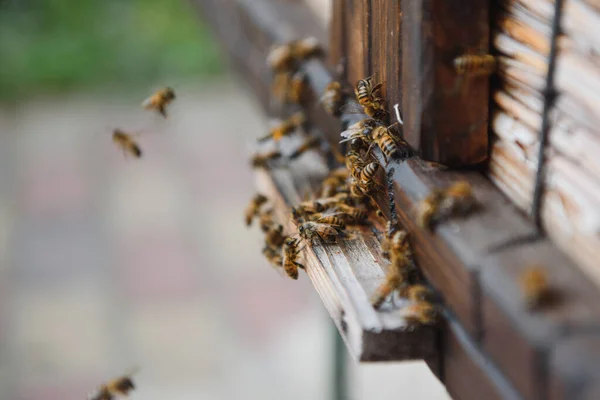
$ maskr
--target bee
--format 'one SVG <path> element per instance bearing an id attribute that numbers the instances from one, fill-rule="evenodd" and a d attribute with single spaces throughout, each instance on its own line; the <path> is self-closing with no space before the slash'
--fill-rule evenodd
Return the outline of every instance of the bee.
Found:
<path id="1" fill-rule="evenodd" d="M 260 227 L 263 232 L 267 232 L 272 225 L 273 227 L 274 223 L 273 214 L 274 210 L 272 208 L 261 212 L 260 212 L 258 216 L 259 220 L 259 225 Z"/>
<path id="2" fill-rule="evenodd" d="M 278 150 L 273 150 L 266 153 L 257 153 L 252 156 L 251 161 L 251 165 L 255 168 L 262 168 L 269 169 L 270 162 L 281 158 L 283 154 Z"/>
<path id="3" fill-rule="evenodd" d="M 406 319 L 409 324 L 414 325 L 433 325 L 437 322 L 438 318 L 438 312 L 437 308 L 432 304 L 427 302 L 421 301 L 404 307 L 401 311 L 402 316 Z"/>
<path id="4" fill-rule="evenodd" d="M 160 113 L 163 117 L 167 118 L 166 107 L 176 98 L 175 93 L 173 89 L 169 87 L 166 87 L 158 91 L 148 98 L 143 101 L 142 106 L 146 109 L 154 109 Z"/>
<path id="5" fill-rule="evenodd" d="M 372 137 L 380 149 L 386 161 L 393 159 L 405 160 L 411 157 L 413 154 L 411 147 L 406 141 L 391 133 L 390 128 L 382 125 L 378 125 L 372 131 Z"/>
<path id="6" fill-rule="evenodd" d="M 408 233 L 404 230 L 390 227 L 392 223 L 388 222 L 388 231 L 381 245 L 382 247 L 382 255 L 388 260 L 392 261 L 402 255 L 407 258 L 412 257 L 412 252 L 410 245 Z"/>
<path id="7" fill-rule="evenodd" d="M 279 123 L 274 127 L 270 130 L 269 134 L 263 137 L 258 139 L 259 142 L 266 141 L 264 140 L 272 139 L 277 142 L 278 141 L 285 136 L 289 135 L 302 125 L 307 120 L 305 115 L 301 110 L 291 116 L 287 119 Z"/>
<path id="8" fill-rule="evenodd" d="M 286 102 L 293 104 L 301 104 L 305 100 L 307 93 L 307 75 L 302 71 L 298 71 L 292 75 L 290 80 L 286 98 Z"/>
<path id="9" fill-rule="evenodd" d="M 460 75 L 469 75 L 478 76 L 489 75 L 495 72 L 496 68 L 496 58 L 489 54 L 484 54 L 480 55 L 464 55 L 457 57 L 452 61 L 456 72 Z"/>
<path id="10" fill-rule="evenodd" d="M 276 99 L 279 103 L 283 103 L 287 102 L 288 91 L 291 85 L 292 79 L 292 73 L 285 71 L 283 72 L 278 72 L 274 74 L 271 88 L 271 92 L 274 99 Z"/>
<path id="11" fill-rule="evenodd" d="M 375 176 L 379 170 L 380 166 L 378 162 L 371 162 L 361 169 L 359 177 L 359 181 L 360 181 L 362 185 L 368 188 L 372 186 L 376 183 L 374 180 Z"/>
<path id="12" fill-rule="evenodd" d="M 287 275 L 294 280 L 298 280 L 298 268 L 305 269 L 304 265 L 300 264 L 297 260 L 300 252 L 299 245 L 300 240 L 289 237 L 284 240 L 282 251 L 283 257 L 283 268 Z"/>
<path id="13" fill-rule="evenodd" d="M 327 113 L 331 115 L 336 117 L 340 115 L 340 107 L 342 106 L 343 100 L 341 85 L 338 81 L 331 81 L 327 86 L 323 94 L 320 99 L 320 101 Z"/>
<path id="14" fill-rule="evenodd" d="M 349 126 L 345 131 L 341 132 L 341 135 L 343 139 L 340 143 L 351 141 L 355 139 L 361 139 L 369 144 L 372 142 L 371 133 L 375 127 L 381 124 L 381 123 L 372 118 L 366 118 Z"/>
<path id="15" fill-rule="evenodd" d="M 338 213 L 329 211 L 322 213 L 317 213 L 310 215 L 309 220 L 317 222 L 323 224 L 332 225 L 337 227 L 342 230 L 345 229 L 345 222 L 343 217 L 341 215 L 344 213 Z"/>
<path id="16" fill-rule="evenodd" d="M 415 284 L 413 285 L 408 285 L 403 291 L 404 297 L 406 297 L 410 300 L 414 302 L 427 302 L 432 300 L 433 294 L 430 289 L 426 286 L 422 284 Z"/>
<path id="17" fill-rule="evenodd" d="M 359 152 L 351 150 L 346 154 L 345 160 L 346 168 L 350 171 L 350 175 L 354 178 L 359 179 L 362 171 L 366 164 Z"/>
<path id="18" fill-rule="evenodd" d="M 373 296 L 371 301 L 374 308 L 378 309 L 389 296 L 403 284 L 405 280 L 403 275 L 401 271 L 393 266 L 390 266 L 386 274 L 385 281 L 378 287 Z"/>
<path id="19" fill-rule="evenodd" d="M 135 386 L 131 378 L 132 373 L 116 378 L 104 384 L 99 387 L 92 393 L 88 394 L 88 400 L 112 400 L 119 396 L 127 396 L 130 391 L 135 389 Z"/>
<path id="20" fill-rule="evenodd" d="M 279 45 L 273 46 L 267 55 L 266 60 L 267 65 L 275 72 L 286 72 L 294 69 L 295 67 L 296 61 L 292 52 L 292 47 L 288 44 L 281 44 Z"/>
<path id="21" fill-rule="evenodd" d="M 309 58 L 322 55 L 323 50 L 318 40 L 314 37 L 308 37 L 293 41 L 289 44 L 292 55 L 295 60 L 300 61 L 305 60 Z"/>
<path id="22" fill-rule="evenodd" d="M 319 222 L 311 221 L 307 221 L 309 222 L 304 222 L 298 226 L 298 232 L 300 236 L 304 239 L 308 241 L 312 241 L 319 238 L 326 242 L 336 242 L 338 237 L 344 237 L 345 235 L 341 227 L 335 225 L 331 225 Z"/>
<path id="23" fill-rule="evenodd" d="M 282 267 L 283 265 L 283 259 L 281 253 L 276 249 L 269 246 L 265 246 L 262 250 L 262 252 L 266 259 L 275 267 Z"/>
<path id="24" fill-rule="evenodd" d="M 309 218 L 313 214 L 321 212 L 325 209 L 320 203 L 315 202 L 307 201 L 309 202 L 304 202 L 292 207 L 291 208 L 292 219 L 296 222 L 304 221 L 304 220 Z"/>
<path id="25" fill-rule="evenodd" d="M 142 151 L 140 147 L 137 142 L 133 139 L 132 135 L 125 132 L 119 129 L 115 129 L 113 132 L 112 139 L 114 143 L 122 149 L 125 155 L 128 153 L 133 155 L 134 157 L 139 158 L 142 156 Z"/>
<path id="26" fill-rule="evenodd" d="M 382 83 L 379 83 L 373 86 L 372 80 L 372 76 L 359 80 L 356 85 L 355 92 L 356 98 L 361 106 L 365 106 L 382 99 L 375 96 L 375 92 L 379 91 L 382 87 Z"/>
<path id="27" fill-rule="evenodd" d="M 321 183 L 321 190 L 320 195 L 326 198 L 330 197 L 340 192 L 345 191 L 345 182 L 348 176 L 348 170 L 345 168 L 337 168 L 330 173 Z"/>
<path id="28" fill-rule="evenodd" d="M 283 233 L 283 227 L 280 223 L 276 225 L 272 226 L 265 232 L 265 241 L 266 245 L 273 248 L 277 248 L 281 247 L 284 242 L 286 237 Z"/>
<path id="29" fill-rule="evenodd" d="M 367 194 L 363 191 L 362 186 L 361 186 L 359 181 L 354 178 L 353 178 L 348 181 L 350 192 L 350 196 L 354 199 L 359 202 L 363 202 L 367 198 Z"/>
<path id="30" fill-rule="evenodd" d="M 323 210 L 328 208 L 335 207 L 341 205 L 346 205 L 350 200 L 350 196 L 348 192 L 341 192 L 329 197 L 325 197 L 317 199 L 314 202 Z"/>
<path id="31" fill-rule="evenodd" d="M 530 266 L 523 271 L 520 277 L 520 284 L 525 300 L 526 304 L 529 309 L 534 309 L 541 306 L 549 299 L 550 291 L 546 269 L 540 266 Z"/>
<path id="32" fill-rule="evenodd" d="M 439 221 L 454 215 L 463 215 L 469 212 L 476 207 L 477 202 L 470 184 L 465 181 L 459 181 L 443 190 L 434 190 L 422 201 L 418 205 L 416 211 L 416 218 L 418 225 L 424 228 L 431 229 L 433 224 Z"/>
<path id="33" fill-rule="evenodd" d="M 288 157 L 293 160 L 297 158 L 306 152 L 313 149 L 317 149 L 321 147 L 322 143 L 321 139 L 315 136 L 310 136 L 295 150 Z"/>
<path id="34" fill-rule="evenodd" d="M 245 212 L 245 221 L 247 226 L 251 225 L 254 218 L 259 215 L 261 206 L 268 201 L 267 197 L 259 193 L 253 196 Z"/>
<path id="35" fill-rule="evenodd" d="M 367 210 L 359 207 L 355 207 L 341 203 L 334 205 L 333 210 L 338 211 L 342 213 L 343 217 L 348 224 L 359 224 L 365 222 L 368 218 Z"/>

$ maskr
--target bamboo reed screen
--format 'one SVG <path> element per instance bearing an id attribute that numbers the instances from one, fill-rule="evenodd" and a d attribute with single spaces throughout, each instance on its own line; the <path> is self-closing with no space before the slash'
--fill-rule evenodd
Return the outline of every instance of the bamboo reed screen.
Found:
<path id="1" fill-rule="evenodd" d="M 556 97 L 548 113 L 548 131 L 541 178 L 540 219 L 549 236 L 583 268 L 590 278 L 600 285 L 600 168 L 600 0 L 564 0 L 561 8 L 556 8 L 553 0 L 510 0 L 502 3 L 495 17 L 493 44 L 498 54 L 500 83 L 493 95 L 494 109 L 492 120 L 493 139 L 489 173 L 491 178 L 519 207 L 528 212 L 535 208 L 534 191 L 539 161 L 544 102 L 548 100 L 546 84 L 552 40 L 556 40 L 555 70 L 553 84 Z M 557 9 L 559 13 L 559 30 L 555 37 L 552 32 L 553 18 Z"/>

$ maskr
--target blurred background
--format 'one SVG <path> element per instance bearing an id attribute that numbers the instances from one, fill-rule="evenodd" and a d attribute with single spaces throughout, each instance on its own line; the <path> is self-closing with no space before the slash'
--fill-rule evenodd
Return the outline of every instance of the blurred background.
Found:
<path id="1" fill-rule="evenodd" d="M 83 399 L 97 385 L 136 366 L 141 367 L 131 399 L 331 399 L 334 332 L 330 320 L 305 275 L 296 282 L 280 277 L 261 256 L 262 234 L 244 226 L 242 212 L 253 191 L 252 178 L 246 162 L 250 142 L 265 131 L 261 111 L 239 82 L 226 73 L 226 66 L 195 8 L 186 0 L 51 0 L 0 0 L 0 391 L 2 400 Z M 420 399 L 447 398 L 444 390 L 422 363 L 361 365 L 349 362 L 349 399 L 390 399 L 405 395 Z M 144 97 L 166 84 L 174 87 L 178 95 L 166 120 L 139 107 Z M 136 133 L 145 156 L 139 160 L 127 159 L 111 144 L 111 130 L 117 127 Z"/>

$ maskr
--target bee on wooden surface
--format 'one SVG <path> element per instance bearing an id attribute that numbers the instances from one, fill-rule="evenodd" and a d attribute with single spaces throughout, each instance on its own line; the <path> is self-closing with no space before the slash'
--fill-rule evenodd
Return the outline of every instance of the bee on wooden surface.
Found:
<path id="1" fill-rule="evenodd" d="M 438 310 L 436 306 L 432 304 L 427 302 L 421 301 L 404 307 L 401 311 L 402 316 L 412 325 L 433 325 L 437 322 L 438 318 Z"/>
<path id="2" fill-rule="evenodd" d="M 364 79 L 359 80 L 356 85 L 355 92 L 356 98 L 360 105 L 364 106 L 374 102 L 378 100 L 382 100 L 380 97 L 375 97 L 375 93 L 379 91 L 382 87 L 382 83 L 380 83 L 373 85 L 372 78 L 373 80 L 373 75 Z"/>
<path id="3" fill-rule="evenodd" d="M 317 38 L 313 37 L 307 37 L 302 39 L 296 40 L 289 43 L 293 58 L 298 61 L 302 61 L 307 59 L 313 57 L 319 56 L 323 54 L 323 50 Z"/>
<path id="4" fill-rule="evenodd" d="M 320 205 L 319 203 L 311 201 L 307 201 L 291 207 L 292 220 L 296 222 L 303 221 L 309 219 L 310 215 L 320 212 L 324 211 L 325 208 Z"/>
<path id="5" fill-rule="evenodd" d="M 535 309 L 541 306 L 549 299 L 551 292 L 548 281 L 547 271 L 542 266 L 530 266 L 523 271 L 520 276 L 520 284 L 526 304 L 529 309 Z"/>
<path id="6" fill-rule="evenodd" d="M 338 237 L 344 237 L 345 235 L 341 227 L 336 225 L 331 225 L 319 222 L 311 221 L 301 223 L 298 227 L 298 232 L 300 236 L 304 239 L 308 241 L 312 241 L 315 239 L 321 239 L 326 242 L 336 242 Z"/>
<path id="7" fill-rule="evenodd" d="M 404 275 L 396 268 L 391 265 L 386 274 L 385 280 L 377 289 L 372 297 L 371 302 L 374 308 L 379 308 L 389 296 L 403 284 L 404 280 Z"/>
<path id="8" fill-rule="evenodd" d="M 127 133 L 119 129 L 115 129 L 113 132 L 112 139 L 114 143 L 122 149 L 125 155 L 130 154 L 139 159 L 142 155 L 142 151 L 140 147 L 137 142 L 133 139 L 133 135 Z"/>
<path id="9" fill-rule="evenodd" d="M 166 107 L 176 98 L 175 93 L 173 89 L 169 87 L 164 87 L 166 88 L 161 89 L 143 101 L 142 106 L 146 109 L 153 109 L 160 113 L 163 117 L 167 118 Z"/>
<path id="10" fill-rule="evenodd" d="M 361 171 L 359 176 L 359 180 L 361 187 L 365 193 L 370 193 L 373 189 L 378 183 L 374 180 L 375 176 L 379 170 L 380 166 L 378 162 L 371 162 L 364 167 Z"/>
<path id="11" fill-rule="evenodd" d="M 351 198 L 360 203 L 365 202 L 368 195 L 364 192 L 362 187 L 357 179 L 353 178 L 349 179 L 348 186 L 349 184 L 350 194 Z"/>
<path id="12" fill-rule="evenodd" d="M 433 294 L 431 290 L 426 286 L 422 284 L 416 284 L 412 285 L 407 285 L 404 289 L 402 293 L 405 297 L 414 302 L 428 302 L 433 300 Z"/>
<path id="13" fill-rule="evenodd" d="M 308 92 L 307 81 L 307 76 L 305 72 L 301 71 L 297 71 L 297 72 L 293 74 L 290 81 L 288 90 L 286 98 L 286 102 L 293 104 L 301 104 L 306 98 Z"/>
<path id="14" fill-rule="evenodd" d="M 286 274 L 292 279 L 297 280 L 298 278 L 298 268 L 305 269 L 304 265 L 303 265 L 297 261 L 299 255 L 301 250 L 299 247 L 300 240 L 289 237 L 284 240 L 282 251 L 283 257 L 283 268 Z"/>
<path id="15" fill-rule="evenodd" d="M 272 47 L 267 55 L 266 60 L 267 65 L 275 72 L 286 72 L 291 70 L 295 68 L 296 61 L 292 52 L 292 47 L 288 44 L 280 44 Z"/>
<path id="16" fill-rule="evenodd" d="M 254 217 L 258 216 L 260 212 L 260 207 L 268 201 L 267 197 L 259 193 L 258 193 L 254 196 L 253 196 L 245 212 L 245 221 L 247 226 L 251 226 Z"/>
<path id="17" fill-rule="evenodd" d="M 454 59 L 453 64 L 456 72 L 460 75 L 467 75 L 478 76 L 489 75 L 495 72 L 496 68 L 496 58 L 489 54 L 483 54 L 481 55 L 462 55 Z"/>
<path id="18" fill-rule="evenodd" d="M 320 196 L 326 198 L 333 196 L 339 192 L 344 192 L 346 185 L 346 180 L 348 177 L 348 170 L 345 168 L 337 168 L 330 173 L 322 182 L 321 185 Z"/>
<path id="19" fill-rule="evenodd" d="M 272 266 L 276 267 L 282 267 L 283 265 L 283 259 L 281 253 L 278 249 L 270 247 L 271 246 L 265 246 L 262 250 L 262 252 L 266 259 L 270 262 Z"/>
<path id="20" fill-rule="evenodd" d="M 267 232 L 269 228 L 275 224 L 273 217 L 274 210 L 272 209 L 273 208 L 269 209 L 259 213 L 258 218 L 259 225 L 261 229 L 263 232 Z"/>
<path id="21" fill-rule="evenodd" d="M 356 179 L 360 179 L 360 175 L 363 169 L 367 165 L 358 151 L 351 150 L 346 154 L 345 161 L 346 167 L 350 172 L 351 176 Z"/>
<path id="22" fill-rule="evenodd" d="M 292 73 L 285 71 L 283 72 L 277 72 L 274 74 L 271 86 L 271 91 L 272 97 L 280 103 L 287 103 L 288 92 L 291 85 L 292 79 Z"/>
<path id="23" fill-rule="evenodd" d="M 413 154 L 411 147 L 406 141 L 391 133 L 390 127 L 387 127 L 382 125 L 378 125 L 373 129 L 371 134 L 373 139 L 379 147 L 386 161 L 394 159 L 403 161 L 411 157 Z"/>
<path id="24" fill-rule="evenodd" d="M 368 213 L 367 210 L 361 207 L 356 207 L 341 203 L 342 204 L 337 204 L 331 209 L 342 213 L 343 217 L 348 224 L 361 224 L 367 221 L 368 217 Z"/>
<path id="25" fill-rule="evenodd" d="M 294 132 L 298 128 L 302 126 L 306 120 L 305 114 L 301 110 L 291 116 L 287 119 L 280 122 L 270 130 L 269 134 L 263 137 L 258 139 L 259 142 L 266 141 L 264 140 L 272 139 L 277 142 L 282 138 Z"/>
<path id="26" fill-rule="evenodd" d="M 343 97 L 341 85 L 338 81 L 331 81 L 327 86 L 323 94 L 320 99 L 320 101 L 327 113 L 333 116 L 338 117 L 340 114 L 340 108 L 343 102 Z"/>
<path id="27" fill-rule="evenodd" d="M 341 230 L 345 230 L 345 221 L 342 215 L 343 213 L 331 211 L 327 211 L 325 212 L 312 214 L 309 218 L 310 221 L 317 222 L 323 224 L 331 225 L 335 226 Z"/>
<path id="28" fill-rule="evenodd" d="M 293 160 L 299 157 L 303 154 L 310 150 L 315 149 L 319 149 L 322 144 L 322 140 L 318 137 L 314 136 L 310 136 L 295 150 L 288 157 Z"/>
<path id="29" fill-rule="evenodd" d="M 371 139 L 371 133 L 376 126 L 380 125 L 380 123 L 372 118 L 366 118 L 351 125 L 345 130 L 341 134 L 343 140 L 339 142 L 342 143 L 356 139 L 360 139 L 370 144 L 372 140 Z"/>
<path id="30" fill-rule="evenodd" d="M 278 150 L 274 150 L 264 153 L 257 153 L 252 156 L 251 161 L 251 165 L 255 168 L 262 168 L 269 169 L 271 162 L 279 159 L 282 157 L 282 153 Z"/>
<path id="31" fill-rule="evenodd" d="M 135 389 L 135 386 L 131 378 L 132 373 L 130 373 L 114 379 L 104 384 L 99 387 L 92 393 L 88 394 L 88 400 L 112 400 L 118 397 L 123 396 L 127 396 L 129 392 Z"/>
<path id="32" fill-rule="evenodd" d="M 279 248 L 283 243 L 286 237 L 283 233 L 283 226 L 279 224 L 270 227 L 265 233 L 265 242 L 267 246 L 274 248 Z"/>
<path id="33" fill-rule="evenodd" d="M 469 212 L 476 207 L 477 202 L 470 184 L 465 181 L 460 181 L 455 183 L 443 190 L 434 190 L 422 201 L 418 205 L 416 211 L 416 217 L 418 225 L 425 228 L 431 229 L 433 224 L 454 215 L 463 215 Z"/>

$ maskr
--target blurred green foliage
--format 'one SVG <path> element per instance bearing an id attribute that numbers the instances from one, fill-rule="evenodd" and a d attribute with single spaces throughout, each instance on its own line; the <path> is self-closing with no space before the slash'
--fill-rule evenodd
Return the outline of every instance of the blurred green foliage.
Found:
<path id="1" fill-rule="evenodd" d="M 77 89 L 91 89 L 112 86 L 120 86 L 128 89 L 155 85 L 175 76 L 178 81 L 189 78 L 200 80 L 204 77 L 218 74 L 222 69 L 216 45 L 203 25 L 196 10 L 188 0 L 0 0 L 0 99 L 7 100 L 25 97 L 38 92 L 61 91 Z"/>

